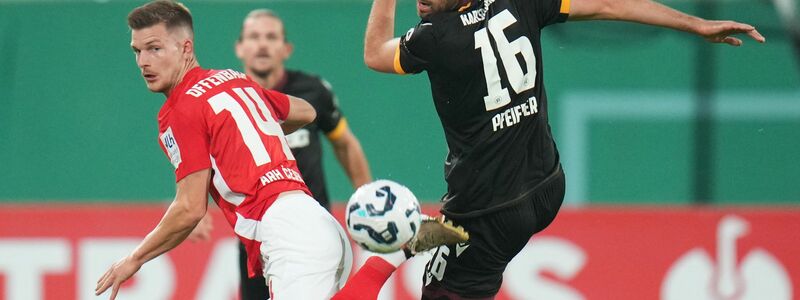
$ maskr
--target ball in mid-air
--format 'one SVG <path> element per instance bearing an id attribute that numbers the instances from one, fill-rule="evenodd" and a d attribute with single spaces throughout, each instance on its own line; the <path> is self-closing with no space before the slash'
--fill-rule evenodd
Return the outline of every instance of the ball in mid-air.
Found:
<path id="1" fill-rule="evenodd" d="M 346 221 L 347 229 L 352 239 L 362 247 L 372 252 L 385 253 L 397 251 L 414 237 L 419 229 L 421 220 L 421 215 L 418 200 L 408 188 L 391 180 L 378 180 L 359 187 L 350 198 L 346 208 Z"/>

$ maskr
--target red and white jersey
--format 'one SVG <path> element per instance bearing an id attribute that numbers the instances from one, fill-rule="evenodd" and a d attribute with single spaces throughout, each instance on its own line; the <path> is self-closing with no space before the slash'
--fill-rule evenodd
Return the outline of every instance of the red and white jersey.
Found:
<path id="1" fill-rule="evenodd" d="M 302 179 L 278 121 L 286 120 L 289 110 L 289 99 L 285 94 L 263 89 L 244 74 L 233 70 L 205 70 L 198 67 L 189 71 L 173 90 L 160 110 L 158 117 L 160 145 L 174 166 L 177 181 L 194 172 L 210 168 L 213 172 L 210 193 L 235 231 L 247 248 L 250 275 L 261 273 L 260 244 L 256 236 L 258 225 L 267 209 L 279 194 L 286 191 L 299 190 L 311 195 Z"/>

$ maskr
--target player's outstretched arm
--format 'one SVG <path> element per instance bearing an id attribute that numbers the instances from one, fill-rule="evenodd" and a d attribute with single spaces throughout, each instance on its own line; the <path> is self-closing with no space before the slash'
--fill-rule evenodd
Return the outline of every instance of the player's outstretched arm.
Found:
<path id="1" fill-rule="evenodd" d="M 137 272 L 143 264 L 180 244 L 189 234 L 205 214 L 207 206 L 208 187 L 210 180 L 211 172 L 209 168 L 188 175 L 178 182 L 176 197 L 155 229 L 149 233 L 136 249 L 128 256 L 113 264 L 103 276 L 98 280 L 95 291 L 98 296 L 111 287 L 111 295 L 109 299 L 115 299 L 120 286 Z"/>
<path id="2" fill-rule="evenodd" d="M 742 40 L 731 36 L 737 34 L 745 34 L 757 41 L 762 43 L 766 40 L 753 26 L 733 21 L 727 21 L 707 20 L 686 14 L 650 0 L 570 0 L 569 20 L 614 20 L 627 21 L 670 28 L 695 34 L 700 36 L 713 43 L 725 43 L 735 46 L 742 45 Z"/>
<path id="3" fill-rule="evenodd" d="M 213 219 L 210 212 L 206 212 L 206 214 L 192 231 L 187 238 L 190 241 L 195 242 L 199 242 L 208 241 L 211 239 L 211 235 L 213 230 Z"/>
<path id="4" fill-rule="evenodd" d="M 329 134 L 328 137 L 334 151 L 335 156 L 342 167 L 345 171 L 354 189 L 371 181 L 372 178 L 367 160 L 360 142 L 347 125 L 346 123 L 338 125 L 343 127 L 341 132 L 334 136 Z M 343 118 L 341 122 L 345 122 Z"/>
<path id="5" fill-rule="evenodd" d="M 374 0 L 369 17 L 365 36 L 364 59 L 366 65 L 373 70 L 386 73 L 395 73 L 394 61 L 394 57 L 399 45 L 399 38 L 393 38 L 395 16 L 396 0 Z"/>

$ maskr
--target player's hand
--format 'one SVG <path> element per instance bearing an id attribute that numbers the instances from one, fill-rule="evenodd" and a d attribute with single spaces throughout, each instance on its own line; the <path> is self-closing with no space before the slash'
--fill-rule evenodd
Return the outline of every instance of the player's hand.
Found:
<path id="1" fill-rule="evenodd" d="M 730 21 L 706 21 L 697 29 L 697 33 L 703 37 L 708 41 L 714 43 L 724 43 L 735 46 L 739 46 L 744 42 L 740 39 L 731 36 L 737 34 L 746 34 L 755 40 L 761 43 L 765 42 L 765 38 L 751 25 Z"/>
<path id="2" fill-rule="evenodd" d="M 98 280 L 95 291 L 96 295 L 99 295 L 106 291 L 110 286 L 112 290 L 109 300 L 114 300 L 122 283 L 131 277 L 140 269 L 141 265 L 130 257 L 126 257 L 111 266 L 107 272 Z"/>
<path id="3" fill-rule="evenodd" d="M 211 239 L 211 233 L 213 229 L 213 220 L 210 213 L 207 212 L 205 215 L 189 235 L 187 239 L 192 242 L 207 241 Z"/>

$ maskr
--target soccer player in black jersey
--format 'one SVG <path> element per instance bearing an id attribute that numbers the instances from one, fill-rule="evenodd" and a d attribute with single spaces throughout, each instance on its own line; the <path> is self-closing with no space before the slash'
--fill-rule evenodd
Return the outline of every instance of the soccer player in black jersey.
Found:
<path id="1" fill-rule="evenodd" d="M 445 165 L 447 188 L 441 213 L 470 232 L 470 243 L 439 247 L 427 266 L 424 281 L 423 299 L 492 299 L 499 290 L 506 265 L 528 242 L 531 236 L 545 228 L 554 220 L 563 200 L 565 189 L 565 179 L 548 121 L 548 103 L 544 87 L 540 33 L 547 25 L 567 21 L 599 19 L 628 21 L 665 27 L 696 34 L 712 42 L 740 46 L 743 41 L 731 35 L 743 33 L 760 42 L 765 40 L 752 26 L 731 21 L 711 21 L 688 15 L 648 0 L 417 0 L 417 13 L 423 20 L 400 38 L 393 38 L 396 0 L 374 0 L 366 31 L 364 60 L 369 67 L 380 72 L 401 74 L 427 72 L 436 109 L 441 120 L 449 150 Z"/>
<path id="2" fill-rule="evenodd" d="M 330 209 L 329 197 L 323 173 L 321 137 L 323 133 L 332 146 L 337 159 L 349 178 L 352 186 L 356 188 L 372 180 L 367 161 L 359 141 L 349 128 L 329 84 L 321 78 L 299 71 L 286 69 L 283 64 L 289 57 L 293 49 L 292 44 L 288 42 L 282 20 L 272 10 L 258 9 L 250 12 L 244 19 L 240 35 L 235 47 L 237 57 L 242 61 L 246 74 L 263 87 L 305 99 L 317 112 L 316 120 L 286 137 L 304 180 L 313 195 L 326 209 Z M 269 295 L 264 277 L 257 273 L 255 278 L 248 278 L 245 251 L 240 243 L 241 300 L 268 299 Z"/>

